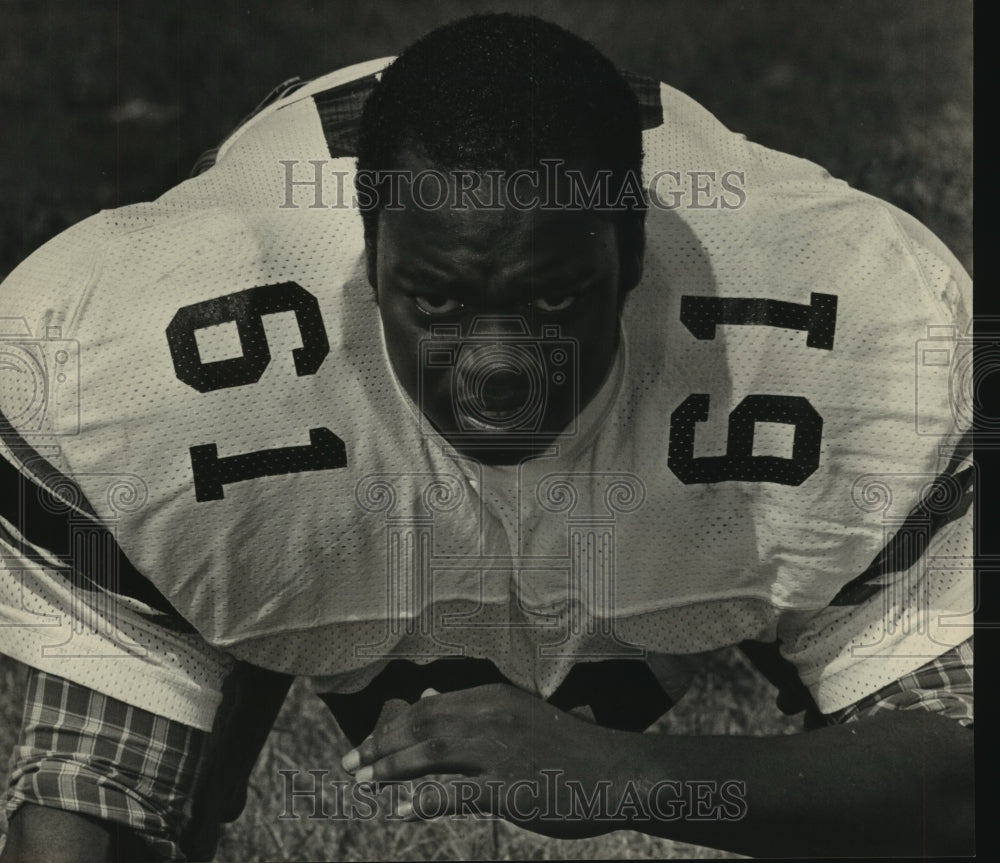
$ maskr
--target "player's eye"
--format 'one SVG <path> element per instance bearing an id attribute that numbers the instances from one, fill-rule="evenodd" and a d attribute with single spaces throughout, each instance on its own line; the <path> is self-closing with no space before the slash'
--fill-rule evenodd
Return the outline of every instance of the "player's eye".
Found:
<path id="1" fill-rule="evenodd" d="M 571 307 L 578 300 L 578 295 L 568 295 L 568 296 L 548 298 L 544 297 L 540 297 L 532 300 L 531 306 L 540 311 L 549 313 L 565 311 Z"/>
<path id="2" fill-rule="evenodd" d="M 460 310 L 464 306 L 461 302 L 455 299 L 444 296 L 426 296 L 422 295 L 413 297 L 415 304 L 419 310 L 425 314 L 432 315 L 444 315 L 451 314 Z"/>

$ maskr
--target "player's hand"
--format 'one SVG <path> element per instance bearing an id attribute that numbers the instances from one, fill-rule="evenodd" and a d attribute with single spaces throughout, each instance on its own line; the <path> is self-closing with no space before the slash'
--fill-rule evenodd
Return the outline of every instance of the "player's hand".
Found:
<path id="1" fill-rule="evenodd" d="M 444 694 L 429 692 L 405 712 L 381 720 L 371 735 L 357 748 L 344 757 L 343 766 L 357 781 L 392 782 L 448 774 L 452 777 L 429 790 L 427 800 L 419 799 L 421 783 L 415 783 L 411 818 L 452 814 L 467 815 L 475 812 L 504 818 L 539 833 L 563 838 L 596 835 L 615 828 L 614 824 L 581 811 L 580 796 L 566 785 L 579 783 L 580 792 L 588 799 L 605 789 L 613 800 L 612 786 L 627 778 L 614 773 L 628 768 L 630 743 L 638 736 L 612 731 L 577 718 L 510 685 L 495 684 Z"/>

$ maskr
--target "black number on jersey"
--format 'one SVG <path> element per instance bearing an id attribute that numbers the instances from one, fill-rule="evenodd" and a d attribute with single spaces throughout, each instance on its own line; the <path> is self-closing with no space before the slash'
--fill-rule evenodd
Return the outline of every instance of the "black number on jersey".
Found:
<path id="1" fill-rule="evenodd" d="M 190 447 L 190 453 L 195 483 L 196 499 L 200 501 L 224 499 L 223 485 L 248 479 L 307 471 L 346 467 L 347 463 L 345 443 L 325 427 L 309 429 L 310 444 L 302 446 L 291 446 L 219 458 L 216 443 Z"/>
<path id="2" fill-rule="evenodd" d="M 717 324 L 769 326 L 808 332 L 806 346 L 828 350 L 833 348 L 837 306 L 837 296 L 813 292 L 810 305 L 770 299 L 685 296 L 681 297 L 680 320 L 697 339 L 714 340 Z"/>
<path id="3" fill-rule="evenodd" d="M 710 396 L 706 394 L 691 394 L 671 414 L 667 465 L 684 484 L 730 481 L 769 482 L 798 486 L 818 468 L 820 458 L 823 419 L 805 397 L 762 394 L 747 395 L 730 413 L 728 422 L 727 449 L 725 456 L 694 457 L 695 425 L 708 419 Z M 681 297 L 680 320 L 697 339 L 714 340 L 717 324 L 770 326 L 807 332 L 806 346 L 832 351 L 836 323 L 837 299 L 835 295 L 812 293 L 810 305 L 768 299 L 685 296 Z M 791 458 L 752 454 L 756 425 L 761 422 L 782 423 L 794 426 Z"/>
<path id="4" fill-rule="evenodd" d="M 176 374 L 180 380 L 202 393 L 254 383 L 260 379 L 271 358 L 262 318 L 266 314 L 290 311 L 295 313 L 302 340 L 302 347 L 292 350 L 296 373 L 300 376 L 314 374 L 329 352 L 329 344 L 317 299 L 294 281 L 253 288 L 183 307 L 177 311 L 167 328 L 166 333 Z M 200 359 L 196 338 L 196 330 L 225 323 L 235 323 L 242 351 L 242 356 L 204 363 Z"/>
<path id="5" fill-rule="evenodd" d="M 256 383 L 272 359 L 262 319 L 265 314 L 294 311 L 303 345 L 292 351 L 297 376 L 314 375 L 329 352 L 329 343 L 317 298 L 296 283 L 286 282 L 253 288 L 183 307 L 177 311 L 167 328 L 166 334 L 176 375 L 183 382 L 202 393 Z M 346 447 L 342 439 L 325 427 L 309 429 L 310 444 L 262 450 L 220 458 L 215 443 L 192 446 L 190 451 L 196 499 L 202 501 L 224 499 L 224 484 L 262 477 L 317 470 L 339 469 L 347 466 Z M 196 338 L 197 329 L 235 322 L 242 352 L 241 356 L 208 362 L 201 361 Z"/>
<path id="6" fill-rule="evenodd" d="M 805 397 L 770 395 L 749 395 L 729 414 L 726 456 L 694 457 L 695 424 L 708 419 L 710 397 L 706 394 L 691 394 L 671 415 L 668 457 L 668 466 L 684 484 L 709 483 L 731 480 L 799 485 L 817 469 L 819 463 L 823 420 Z M 759 422 L 792 424 L 795 428 L 791 458 L 753 454 L 755 426 Z"/>

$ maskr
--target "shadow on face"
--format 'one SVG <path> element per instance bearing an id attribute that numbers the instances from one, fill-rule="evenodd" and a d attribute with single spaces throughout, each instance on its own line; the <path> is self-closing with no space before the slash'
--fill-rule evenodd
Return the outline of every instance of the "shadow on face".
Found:
<path id="1" fill-rule="evenodd" d="M 428 161 L 409 155 L 403 162 L 411 177 L 400 184 L 398 202 L 379 213 L 377 248 L 371 258 L 369 277 L 375 288 L 389 357 L 398 380 L 430 424 L 461 452 L 488 463 L 512 463 L 542 452 L 558 434 L 572 429 L 577 415 L 595 395 L 613 365 L 619 339 L 619 315 L 623 298 L 618 231 L 610 215 L 582 209 L 546 209 L 522 182 L 512 198 L 497 171 L 482 181 L 478 198 L 460 193 L 469 176 L 436 170 Z"/>

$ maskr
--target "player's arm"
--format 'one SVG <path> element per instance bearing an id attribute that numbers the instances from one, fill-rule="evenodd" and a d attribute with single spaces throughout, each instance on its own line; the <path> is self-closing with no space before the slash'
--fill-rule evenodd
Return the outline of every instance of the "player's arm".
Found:
<path id="1" fill-rule="evenodd" d="M 188 810 L 206 752 L 208 733 L 141 709 L 55 674 L 28 668 L 22 724 L 14 750 L 4 801 L 9 825 L 7 843 L 0 857 L 3 862 L 42 860 L 81 861 L 173 859 L 179 852 L 179 837 L 190 818 Z"/>
<path id="2" fill-rule="evenodd" d="M 124 829 L 119 825 L 71 812 L 26 803 L 10 821 L 6 843 L 0 852 L 1 863 L 30 863 L 44 859 L 52 863 L 113 863 L 124 860 L 158 859 L 151 856 L 148 848 L 130 830 Z"/>
<path id="3" fill-rule="evenodd" d="M 580 720 L 512 687 L 492 686 L 424 698 L 406 714 L 382 725 L 345 763 L 357 779 L 396 780 L 435 774 L 460 774 L 462 781 L 448 785 L 451 811 L 467 811 L 474 806 L 548 835 L 571 837 L 627 829 L 756 856 L 901 855 L 963 854 L 972 852 L 973 772 L 971 730 L 925 698 L 916 709 L 874 710 L 844 722 L 801 734 L 773 737 L 656 735 L 611 731 Z M 416 815 L 438 811 L 436 804 L 416 802 Z"/>
<path id="4" fill-rule="evenodd" d="M 0 855 L 2 863 L 21 861 L 82 861 L 211 860 L 221 823 L 235 820 L 244 807 L 249 776 L 291 682 L 290 677 L 238 662 L 223 683 L 223 697 L 210 733 L 133 706 L 62 677 L 29 669 L 24 715 L 4 802 L 9 820 L 8 840 Z"/>

